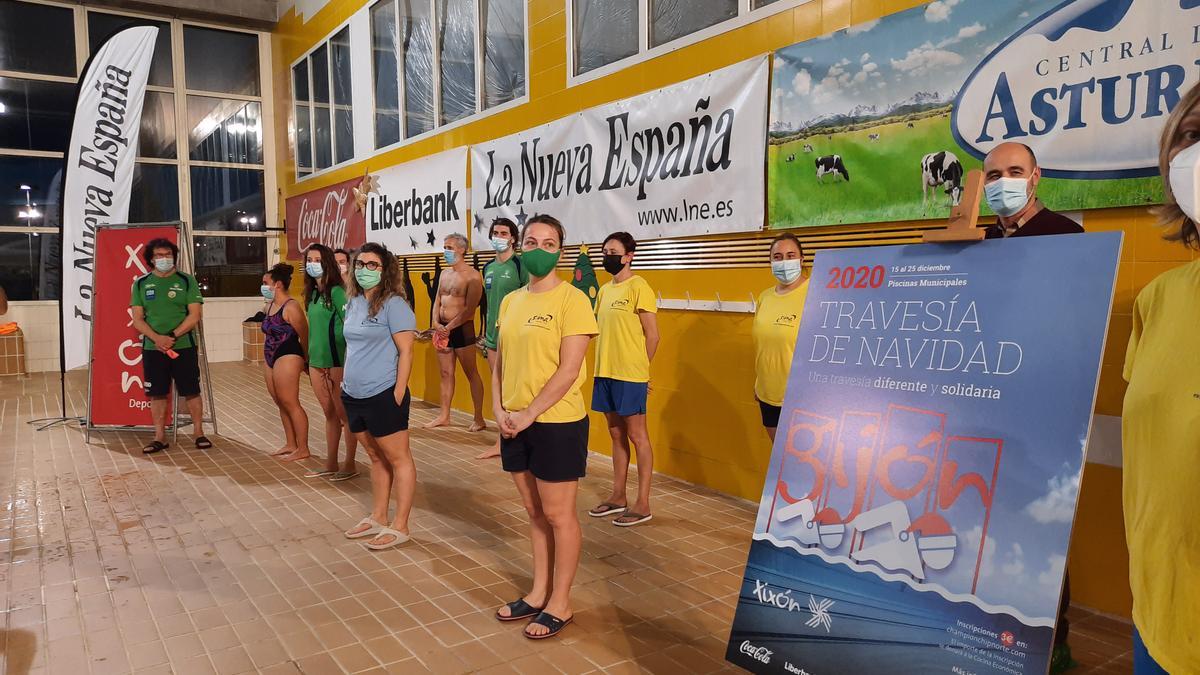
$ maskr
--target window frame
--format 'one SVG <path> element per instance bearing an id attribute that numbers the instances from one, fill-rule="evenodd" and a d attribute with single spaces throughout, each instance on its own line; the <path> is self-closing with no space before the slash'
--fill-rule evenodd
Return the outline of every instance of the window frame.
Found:
<path id="1" fill-rule="evenodd" d="M 434 34 L 433 49 L 433 129 L 406 137 L 404 63 L 404 56 L 397 48 L 396 52 L 400 122 L 400 140 L 391 144 L 376 148 L 375 143 L 377 119 L 373 68 L 366 71 L 367 81 L 358 76 L 352 84 L 356 100 L 370 101 L 371 123 L 365 129 L 356 124 L 352 134 L 356 140 L 364 136 L 367 140 L 366 147 L 375 148 L 369 152 L 354 156 L 351 160 L 318 170 L 315 165 L 315 123 L 311 99 L 309 103 L 310 125 L 314 160 L 310 173 L 301 176 L 298 155 L 293 157 L 291 164 L 296 185 L 301 185 L 312 179 L 329 173 L 354 163 L 364 161 L 515 108 L 530 102 L 530 0 L 522 0 L 524 16 L 523 33 L 525 94 L 491 108 L 484 108 L 485 48 L 485 26 L 481 25 L 483 0 L 473 0 L 475 27 L 474 35 L 475 69 L 475 112 L 447 124 L 438 125 L 442 114 L 441 56 L 438 47 L 438 24 L 437 0 L 424 0 L 429 3 Z M 297 103 L 293 74 L 295 66 L 306 59 L 323 44 L 329 43 L 334 35 L 350 24 L 359 13 L 365 13 L 368 41 L 373 37 L 370 27 L 371 10 L 383 0 L 370 0 L 289 64 L 289 137 L 293 150 L 298 153 L 295 116 Z M 351 53 L 364 48 L 368 55 L 368 62 L 373 63 L 373 42 L 357 46 L 352 40 Z M 394 19 L 399 27 L 399 0 L 394 3 Z M 309 93 L 312 94 L 312 68 L 309 64 Z M 358 93 L 359 86 L 364 88 L 363 93 Z"/>
<path id="2" fill-rule="evenodd" d="M 730 31 L 738 29 L 771 16 L 809 3 L 816 0 L 778 0 L 771 4 L 754 9 L 752 0 L 738 0 L 738 11 L 737 16 L 654 47 L 650 45 L 651 28 L 650 24 L 651 4 L 654 0 L 638 0 L 638 52 L 582 74 L 576 74 L 576 40 L 574 18 L 575 0 L 566 0 L 567 88 L 572 87 L 596 80 L 630 67 L 676 51 Z"/>
<path id="3" fill-rule="evenodd" d="M 359 133 L 358 125 L 352 125 L 350 157 L 342 162 L 337 162 L 336 116 L 335 111 L 339 109 L 335 99 L 333 53 L 333 38 L 346 29 L 350 54 L 354 53 L 356 46 L 350 27 L 353 14 L 309 48 L 304 54 L 290 63 L 288 70 L 288 88 L 290 108 L 288 116 L 289 124 L 289 135 L 293 152 L 292 168 L 297 182 L 338 169 L 362 159 L 353 152 L 354 140 Z M 304 176 L 300 175 L 298 134 L 296 120 L 296 107 L 302 103 L 296 97 L 295 68 L 302 62 L 307 62 L 308 97 L 303 103 L 308 107 L 310 148 L 310 172 Z M 330 122 L 330 166 L 319 169 L 317 163 L 317 145 L 316 110 L 318 106 L 328 109 Z M 311 61 L 312 55 L 324 45 L 326 49 L 326 77 L 330 102 L 318 104 L 315 100 L 313 65 Z M 358 86 L 356 82 L 362 76 L 356 76 L 351 68 L 352 77 L 350 87 L 352 102 Z M 353 103 L 346 108 L 352 112 Z"/>
<path id="4" fill-rule="evenodd" d="M 177 168 L 179 221 L 192 224 L 191 168 L 196 167 L 257 170 L 263 173 L 264 217 L 267 225 L 279 222 L 278 200 L 272 197 L 277 193 L 278 179 L 276 172 L 274 134 L 271 130 L 275 125 L 272 53 L 269 33 L 199 20 L 186 19 L 107 6 L 73 4 L 56 0 L 20 0 L 27 3 L 67 8 L 73 10 L 76 66 L 77 74 L 73 77 L 3 70 L 0 76 L 77 85 L 90 55 L 89 12 L 152 20 L 168 24 L 171 38 L 172 87 L 147 84 L 146 91 L 171 94 L 174 105 L 174 130 L 177 156 L 173 159 L 134 155 L 134 163 L 139 164 L 172 165 Z M 190 158 L 189 127 L 187 116 L 187 96 L 202 96 L 259 103 L 262 140 L 262 161 L 258 163 L 237 163 L 194 160 Z M 184 31 L 185 26 L 191 26 L 252 35 L 256 38 L 259 57 L 259 95 L 255 96 L 191 89 L 186 85 Z M 220 230 L 193 231 L 193 237 L 240 237 L 275 238 L 278 234 L 278 228 L 255 232 Z M 66 152 L 0 148 L 0 158 L 19 157 L 65 160 Z M 11 225 L 0 223 L 0 234 L 61 234 L 61 228 L 42 225 Z M 265 266 L 269 266 L 279 259 L 278 245 L 267 242 Z M 43 302 L 36 300 L 11 300 L 18 303 Z"/>

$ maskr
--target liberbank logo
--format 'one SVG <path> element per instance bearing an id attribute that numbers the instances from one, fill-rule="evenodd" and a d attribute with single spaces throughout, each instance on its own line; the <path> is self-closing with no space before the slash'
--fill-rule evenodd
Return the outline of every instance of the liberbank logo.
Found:
<path id="1" fill-rule="evenodd" d="M 1136 177 L 1157 174 L 1158 140 L 1166 118 L 1184 93 L 1200 79 L 1200 0 L 1075 0 L 1062 4 L 1032 22 L 995 48 L 968 78 L 955 102 L 952 129 L 956 142 L 979 159 L 1000 142 L 1017 141 L 1034 148 L 1045 175 L 1051 177 L 1089 179 Z"/>

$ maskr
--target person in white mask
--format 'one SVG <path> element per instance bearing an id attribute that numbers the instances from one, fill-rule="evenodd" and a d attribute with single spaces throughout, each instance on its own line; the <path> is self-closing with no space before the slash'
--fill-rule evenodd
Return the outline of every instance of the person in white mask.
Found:
<path id="1" fill-rule="evenodd" d="M 783 233 L 774 239 L 770 247 L 770 266 L 777 285 L 763 291 L 758 299 L 752 330 L 755 348 L 755 396 L 759 404 L 762 423 L 770 439 L 774 442 L 801 318 L 808 290 L 808 279 L 802 274 L 803 252 L 799 239 L 791 233 Z"/>
<path id="2" fill-rule="evenodd" d="M 497 256 L 484 267 L 483 274 L 484 296 L 486 300 L 484 323 L 483 345 L 486 351 L 489 369 L 494 370 L 497 357 L 499 329 L 497 323 L 501 304 L 507 295 L 529 283 L 529 275 L 515 253 L 514 247 L 519 246 L 517 225 L 509 219 L 500 217 L 492 221 L 489 231 L 489 241 Z M 478 455 L 475 459 L 486 459 L 500 457 L 500 440 L 497 436 L 496 444 Z"/>
<path id="3" fill-rule="evenodd" d="M 484 387 L 477 364 L 479 354 L 474 319 L 484 292 L 482 275 L 467 262 L 468 239 L 462 234 L 455 233 L 445 237 L 443 254 L 446 267 L 442 269 L 433 308 L 433 342 L 437 355 L 441 379 L 440 396 L 440 412 L 435 419 L 425 424 L 426 429 L 448 426 L 451 420 L 451 409 L 455 388 L 455 361 L 459 363 L 469 384 L 474 408 L 474 418 L 467 431 L 475 432 L 487 429 L 483 415 Z"/>
<path id="4" fill-rule="evenodd" d="M 1200 527 L 1195 486 L 1200 479 L 1200 351 L 1196 348 L 1197 310 L 1200 306 L 1200 262 L 1194 259 L 1166 271 L 1144 287 L 1135 301 L 1123 375 L 1128 384 L 1122 410 L 1123 508 L 1133 606 L 1135 674 L 1195 673 L 1200 660 L 1200 641 L 1195 637 L 1200 620 Z M 1200 246 L 1198 195 L 1200 183 L 1200 88 L 1197 84 L 1180 99 L 1166 122 L 1160 145 L 1159 167 L 1164 181 L 1164 204 L 1155 212 L 1167 239 L 1181 243 L 1195 255 Z"/>
<path id="5" fill-rule="evenodd" d="M 1041 178 L 1041 171 L 1033 150 L 1022 143 L 1006 142 L 996 146 L 984 159 L 985 197 L 988 205 L 997 216 L 997 222 L 988 228 L 987 238 L 1000 238 L 1012 236 L 1033 236 L 1080 233 L 1084 231 L 1082 227 L 1073 221 L 1045 207 L 1037 197 L 1037 188 Z"/>

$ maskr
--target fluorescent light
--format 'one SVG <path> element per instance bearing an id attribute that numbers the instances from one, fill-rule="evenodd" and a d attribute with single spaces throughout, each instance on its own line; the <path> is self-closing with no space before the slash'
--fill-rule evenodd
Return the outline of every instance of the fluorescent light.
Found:
<path id="1" fill-rule="evenodd" d="M 0 102 L 0 114 L 4 114 L 7 110 L 7 109 L 4 103 Z"/>
<path id="2" fill-rule="evenodd" d="M 32 187 L 26 184 L 21 184 L 19 188 L 20 190 L 25 191 L 31 191 Z"/>

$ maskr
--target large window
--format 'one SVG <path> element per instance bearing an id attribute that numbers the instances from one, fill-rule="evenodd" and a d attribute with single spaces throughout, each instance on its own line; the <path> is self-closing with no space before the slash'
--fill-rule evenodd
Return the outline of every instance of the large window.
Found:
<path id="1" fill-rule="evenodd" d="M 372 80 L 375 107 L 372 139 L 375 149 L 384 148 L 526 96 L 526 0 L 380 0 L 370 7 Z M 297 116 L 304 102 L 297 96 Z M 303 175 L 305 167 L 298 162 L 298 171 Z M 297 144 L 301 142 L 298 123 Z"/>
<path id="2" fill-rule="evenodd" d="M 569 0 L 568 6 L 571 18 L 570 47 L 569 53 L 572 79 L 587 75 L 586 79 L 606 74 L 626 64 L 643 60 L 741 26 L 769 15 L 789 9 L 810 0 L 639 0 Z"/>
<path id="3" fill-rule="evenodd" d="M 78 76 L 89 54 L 76 55 L 77 43 L 93 52 L 118 30 L 144 24 L 159 28 L 142 112 L 128 218 L 131 224 L 188 220 L 194 232 L 196 271 L 209 296 L 254 295 L 267 262 L 267 226 L 276 209 L 265 197 L 274 192 L 274 172 L 265 158 L 264 86 L 258 34 L 122 12 L 46 4 L 33 0 L 0 0 L 0 181 L 0 282 L 12 300 L 57 299 L 61 256 L 59 199 L 61 194 L 63 157 L 68 145 Z M 349 104 L 348 88 L 332 98 Z"/>
<path id="4" fill-rule="evenodd" d="M 354 156 L 352 109 L 352 79 L 350 30 L 347 25 L 292 67 L 294 112 L 296 121 L 297 176 L 303 177 L 315 170 L 322 170 L 351 160 Z"/>

